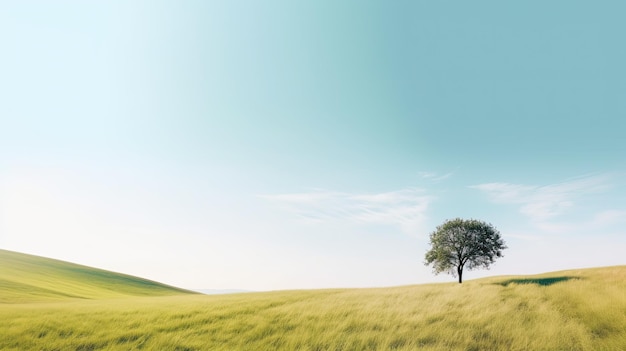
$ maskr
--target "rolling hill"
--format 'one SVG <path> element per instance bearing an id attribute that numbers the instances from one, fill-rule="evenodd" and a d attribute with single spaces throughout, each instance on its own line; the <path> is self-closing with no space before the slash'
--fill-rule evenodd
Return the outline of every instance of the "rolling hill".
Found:
<path id="1" fill-rule="evenodd" d="M 192 292 L 136 277 L 66 262 L 47 258 L 4 250 L 0 250 L 0 303 L 19 303 L 65 299 L 96 299 L 135 296 L 157 296 L 183 294 L 191 294 Z"/>
<path id="2" fill-rule="evenodd" d="M 139 350 L 299 350 L 303 351 L 424 350 L 579 350 L 626 350 L 626 266 L 571 270 L 528 276 L 493 277 L 466 281 L 462 283 L 429 284 L 389 288 L 282 291 L 211 296 L 196 294 L 142 279 L 54 260 L 0 250 L 0 350 Z"/>

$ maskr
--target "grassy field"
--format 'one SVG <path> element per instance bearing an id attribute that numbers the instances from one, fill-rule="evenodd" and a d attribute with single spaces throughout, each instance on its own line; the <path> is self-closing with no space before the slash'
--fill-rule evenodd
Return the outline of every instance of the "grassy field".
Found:
<path id="1" fill-rule="evenodd" d="M 0 350 L 323 350 L 614 350 L 626 350 L 626 266 L 557 272 L 535 276 L 486 278 L 463 283 L 437 284 L 390 288 L 290 291 L 212 296 L 185 294 L 169 296 L 115 297 L 84 299 L 56 296 L 54 301 L 23 302 L 19 297 L 14 300 L 4 297 L 7 289 L 1 290 L 0 317 Z"/>
<path id="2" fill-rule="evenodd" d="M 0 250 L 0 303 L 8 303 L 64 300 L 69 298 L 80 299 L 98 299 L 120 297 L 143 296 L 172 295 L 191 292 L 152 281 L 140 278 L 47 258 L 18 253 L 4 250 Z"/>

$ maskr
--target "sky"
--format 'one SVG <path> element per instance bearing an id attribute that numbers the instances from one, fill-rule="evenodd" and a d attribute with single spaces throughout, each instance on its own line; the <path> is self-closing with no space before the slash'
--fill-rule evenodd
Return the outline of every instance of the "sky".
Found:
<path id="1" fill-rule="evenodd" d="M 477 218 L 498 228 L 509 249 L 490 269 L 465 272 L 466 280 L 492 275 L 529 274 L 566 269 L 626 264 L 626 87 L 625 4 L 620 1 L 469 1 L 190 1 L 23 1 L 0 3 L 0 248 L 60 259 L 148 278 L 187 289 L 225 289 L 266 290 L 392 286 L 455 280 L 447 275 L 435 276 L 423 263 L 430 233 L 448 218 Z"/>

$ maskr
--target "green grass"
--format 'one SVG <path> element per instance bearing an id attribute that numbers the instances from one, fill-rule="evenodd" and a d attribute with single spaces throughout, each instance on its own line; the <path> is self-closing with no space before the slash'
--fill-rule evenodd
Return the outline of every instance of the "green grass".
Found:
<path id="1" fill-rule="evenodd" d="M 144 279 L 66 262 L 4 250 L 0 250 L 0 303 L 29 302 L 59 300 L 71 298 L 78 299 L 97 299 L 118 297 L 139 296 L 171 295 L 191 292 Z"/>
<path id="2" fill-rule="evenodd" d="M 0 350 L 321 350 L 626 350 L 626 266 L 556 272 L 535 276 L 497 277 L 468 281 L 462 284 L 436 284 L 374 289 L 347 289 L 269 292 L 214 296 L 186 295 L 151 297 L 106 298 L 88 300 L 66 297 L 52 302 L 18 303 L 19 299 L 10 303 L 0 304 Z"/>

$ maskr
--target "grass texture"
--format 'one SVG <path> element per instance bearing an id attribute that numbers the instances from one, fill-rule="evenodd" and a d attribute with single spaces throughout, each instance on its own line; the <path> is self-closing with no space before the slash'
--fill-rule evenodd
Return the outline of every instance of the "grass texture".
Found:
<path id="1" fill-rule="evenodd" d="M 0 350 L 308 350 L 312 351 L 333 350 L 588 350 L 626 350 L 626 266 L 564 271 L 534 276 L 498 277 L 468 281 L 462 284 L 436 284 L 389 288 L 288 291 L 211 296 L 185 294 L 170 296 L 82 299 L 67 296 L 61 299 L 24 303 L 18 298 L 12 301 L 4 297 L 0 307 Z"/>

